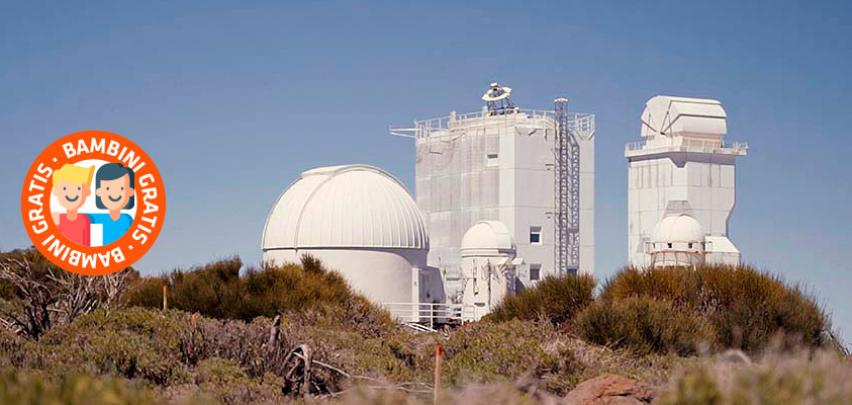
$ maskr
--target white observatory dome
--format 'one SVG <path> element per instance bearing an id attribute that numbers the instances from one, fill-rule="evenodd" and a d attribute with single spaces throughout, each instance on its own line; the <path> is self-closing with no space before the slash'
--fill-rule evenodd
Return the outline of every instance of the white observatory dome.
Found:
<path id="1" fill-rule="evenodd" d="M 702 226 L 696 219 L 688 215 L 681 214 L 664 217 L 657 225 L 653 233 L 652 241 L 648 244 L 646 252 L 651 255 L 652 266 L 693 266 L 703 263 L 705 259 L 705 234 Z"/>
<path id="2" fill-rule="evenodd" d="M 279 264 L 298 261 L 305 254 L 319 258 L 325 266 L 342 274 L 352 287 L 377 303 L 400 302 L 419 302 L 421 273 L 429 272 L 426 266 L 429 242 L 424 220 L 416 204 L 402 183 L 390 174 L 378 168 L 365 165 L 346 165 L 318 168 L 306 171 L 280 196 L 268 215 L 262 239 L 262 247 L 265 261 Z"/>
<path id="3" fill-rule="evenodd" d="M 263 249 L 330 247 L 358 247 L 428 249 L 428 236 L 425 223 L 415 202 L 401 182 L 390 174 L 378 168 L 365 165 L 345 165 L 317 168 L 303 172 L 298 180 L 281 195 L 268 217 L 263 238 Z"/>
<path id="4" fill-rule="evenodd" d="M 678 242 L 703 242 L 705 237 L 704 229 L 699 222 L 689 215 L 682 214 L 680 215 L 667 216 L 660 221 L 655 228 L 653 235 L 653 242 L 673 243 Z"/>
<path id="5" fill-rule="evenodd" d="M 463 236 L 460 247 L 463 292 L 462 297 L 462 303 L 472 308 L 474 313 L 473 318 L 477 320 L 486 314 L 508 294 L 514 291 L 516 280 L 516 271 L 513 260 L 516 255 L 516 247 L 511 233 L 506 225 L 498 221 L 480 221 L 469 228 Z"/>
<path id="6" fill-rule="evenodd" d="M 468 229 L 464 235 L 461 242 L 460 248 L 462 256 L 479 255 L 510 254 L 514 255 L 516 248 L 512 235 L 508 228 L 502 222 L 496 221 L 481 221 Z"/>

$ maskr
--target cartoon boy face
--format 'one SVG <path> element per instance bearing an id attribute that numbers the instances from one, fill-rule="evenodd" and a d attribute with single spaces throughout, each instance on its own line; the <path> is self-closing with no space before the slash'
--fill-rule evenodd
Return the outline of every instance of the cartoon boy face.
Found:
<path id="1" fill-rule="evenodd" d="M 110 180 L 99 180 L 99 184 L 95 192 L 106 209 L 110 211 L 115 211 L 120 210 L 126 207 L 130 199 L 134 193 L 133 187 L 130 183 L 130 176 L 126 174 L 118 178 Z"/>
<path id="2" fill-rule="evenodd" d="M 75 212 L 81 208 L 90 194 L 90 187 L 94 168 L 77 166 L 72 164 L 65 164 L 53 173 L 53 184 L 52 193 L 57 199 L 60 205 L 68 212 Z"/>
<path id="3" fill-rule="evenodd" d="M 53 192 L 62 207 L 68 211 L 76 211 L 83 205 L 90 193 L 90 189 L 88 184 L 83 184 L 66 181 L 61 181 L 53 187 Z"/>

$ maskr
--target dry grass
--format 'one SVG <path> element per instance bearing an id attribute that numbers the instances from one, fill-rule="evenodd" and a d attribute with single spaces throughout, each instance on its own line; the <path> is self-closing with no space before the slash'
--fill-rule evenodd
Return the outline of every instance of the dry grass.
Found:
<path id="1" fill-rule="evenodd" d="M 716 360 L 706 359 L 699 364 L 683 369 L 668 385 L 657 402 L 664 405 L 684 404 L 699 405 L 752 404 L 787 404 L 791 405 L 820 404 L 852 404 L 852 363 L 849 359 L 838 356 L 836 352 L 804 350 L 792 353 L 788 350 L 770 352 L 752 364 L 747 358 L 739 356 L 719 356 Z"/>

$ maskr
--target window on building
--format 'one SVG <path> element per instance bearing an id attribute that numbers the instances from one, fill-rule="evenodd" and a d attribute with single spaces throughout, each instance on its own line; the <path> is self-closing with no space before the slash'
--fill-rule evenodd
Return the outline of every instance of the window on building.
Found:
<path id="1" fill-rule="evenodd" d="M 499 162 L 499 155 L 496 153 L 488 153 L 486 156 L 486 166 L 498 166 Z"/>
<path id="2" fill-rule="evenodd" d="M 536 281 L 540 279 L 541 265 L 539 264 L 530 264 L 529 273 L 529 277 L 531 281 Z"/>
<path id="3" fill-rule="evenodd" d="M 533 226 L 531 227 L 530 228 L 530 233 L 529 240 L 531 244 L 541 244 L 542 242 L 542 236 L 541 232 L 542 228 L 539 226 Z"/>
<path id="4" fill-rule="evenodd" d="M 673 246 L 673 244 L 671 243 L 667 243 L 667 246 L 670 250 Z"/>

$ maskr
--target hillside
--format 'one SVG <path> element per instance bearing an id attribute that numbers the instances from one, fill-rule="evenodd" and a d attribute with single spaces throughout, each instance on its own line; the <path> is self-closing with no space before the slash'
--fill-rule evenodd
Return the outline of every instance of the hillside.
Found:
<path id="1" fill-rule="evenodd" d="M 397 326 L 386 312 L 351 291 L 342 279 L 309 258 L 301 264 L 239 271 L 243 264 L 235 258 L 159 277 L 140 277 L 131 271 L 97 285 L 57 271 L 32 251 L 16 251 L 1 256 L 0 316 L 5 321 L 0 340 L 0 403 L 149 404 L 328 402 L 348 403 L 432 403 L 435 345 L 443 347 L 440 399 L 441 403 L 601 403 L 608 398 L 626 403 L 701 404 L 752 403 L 849 403 L 852 399 L 852 364 L 831 336 L 829 319 L 810 296 L 772 276 L 747 267 L 646 270 L 627 269 L 603 284 L 600 295 L 594 296 L 595 279 L 573 276 L 550 279 L 508 300 L 485 320 L 438 334 L 421 334 Z M 162 285 L 167 284 L 169 311 L 162 311 Z M 36 280 L 23 286 L 20 280 Z"/>

